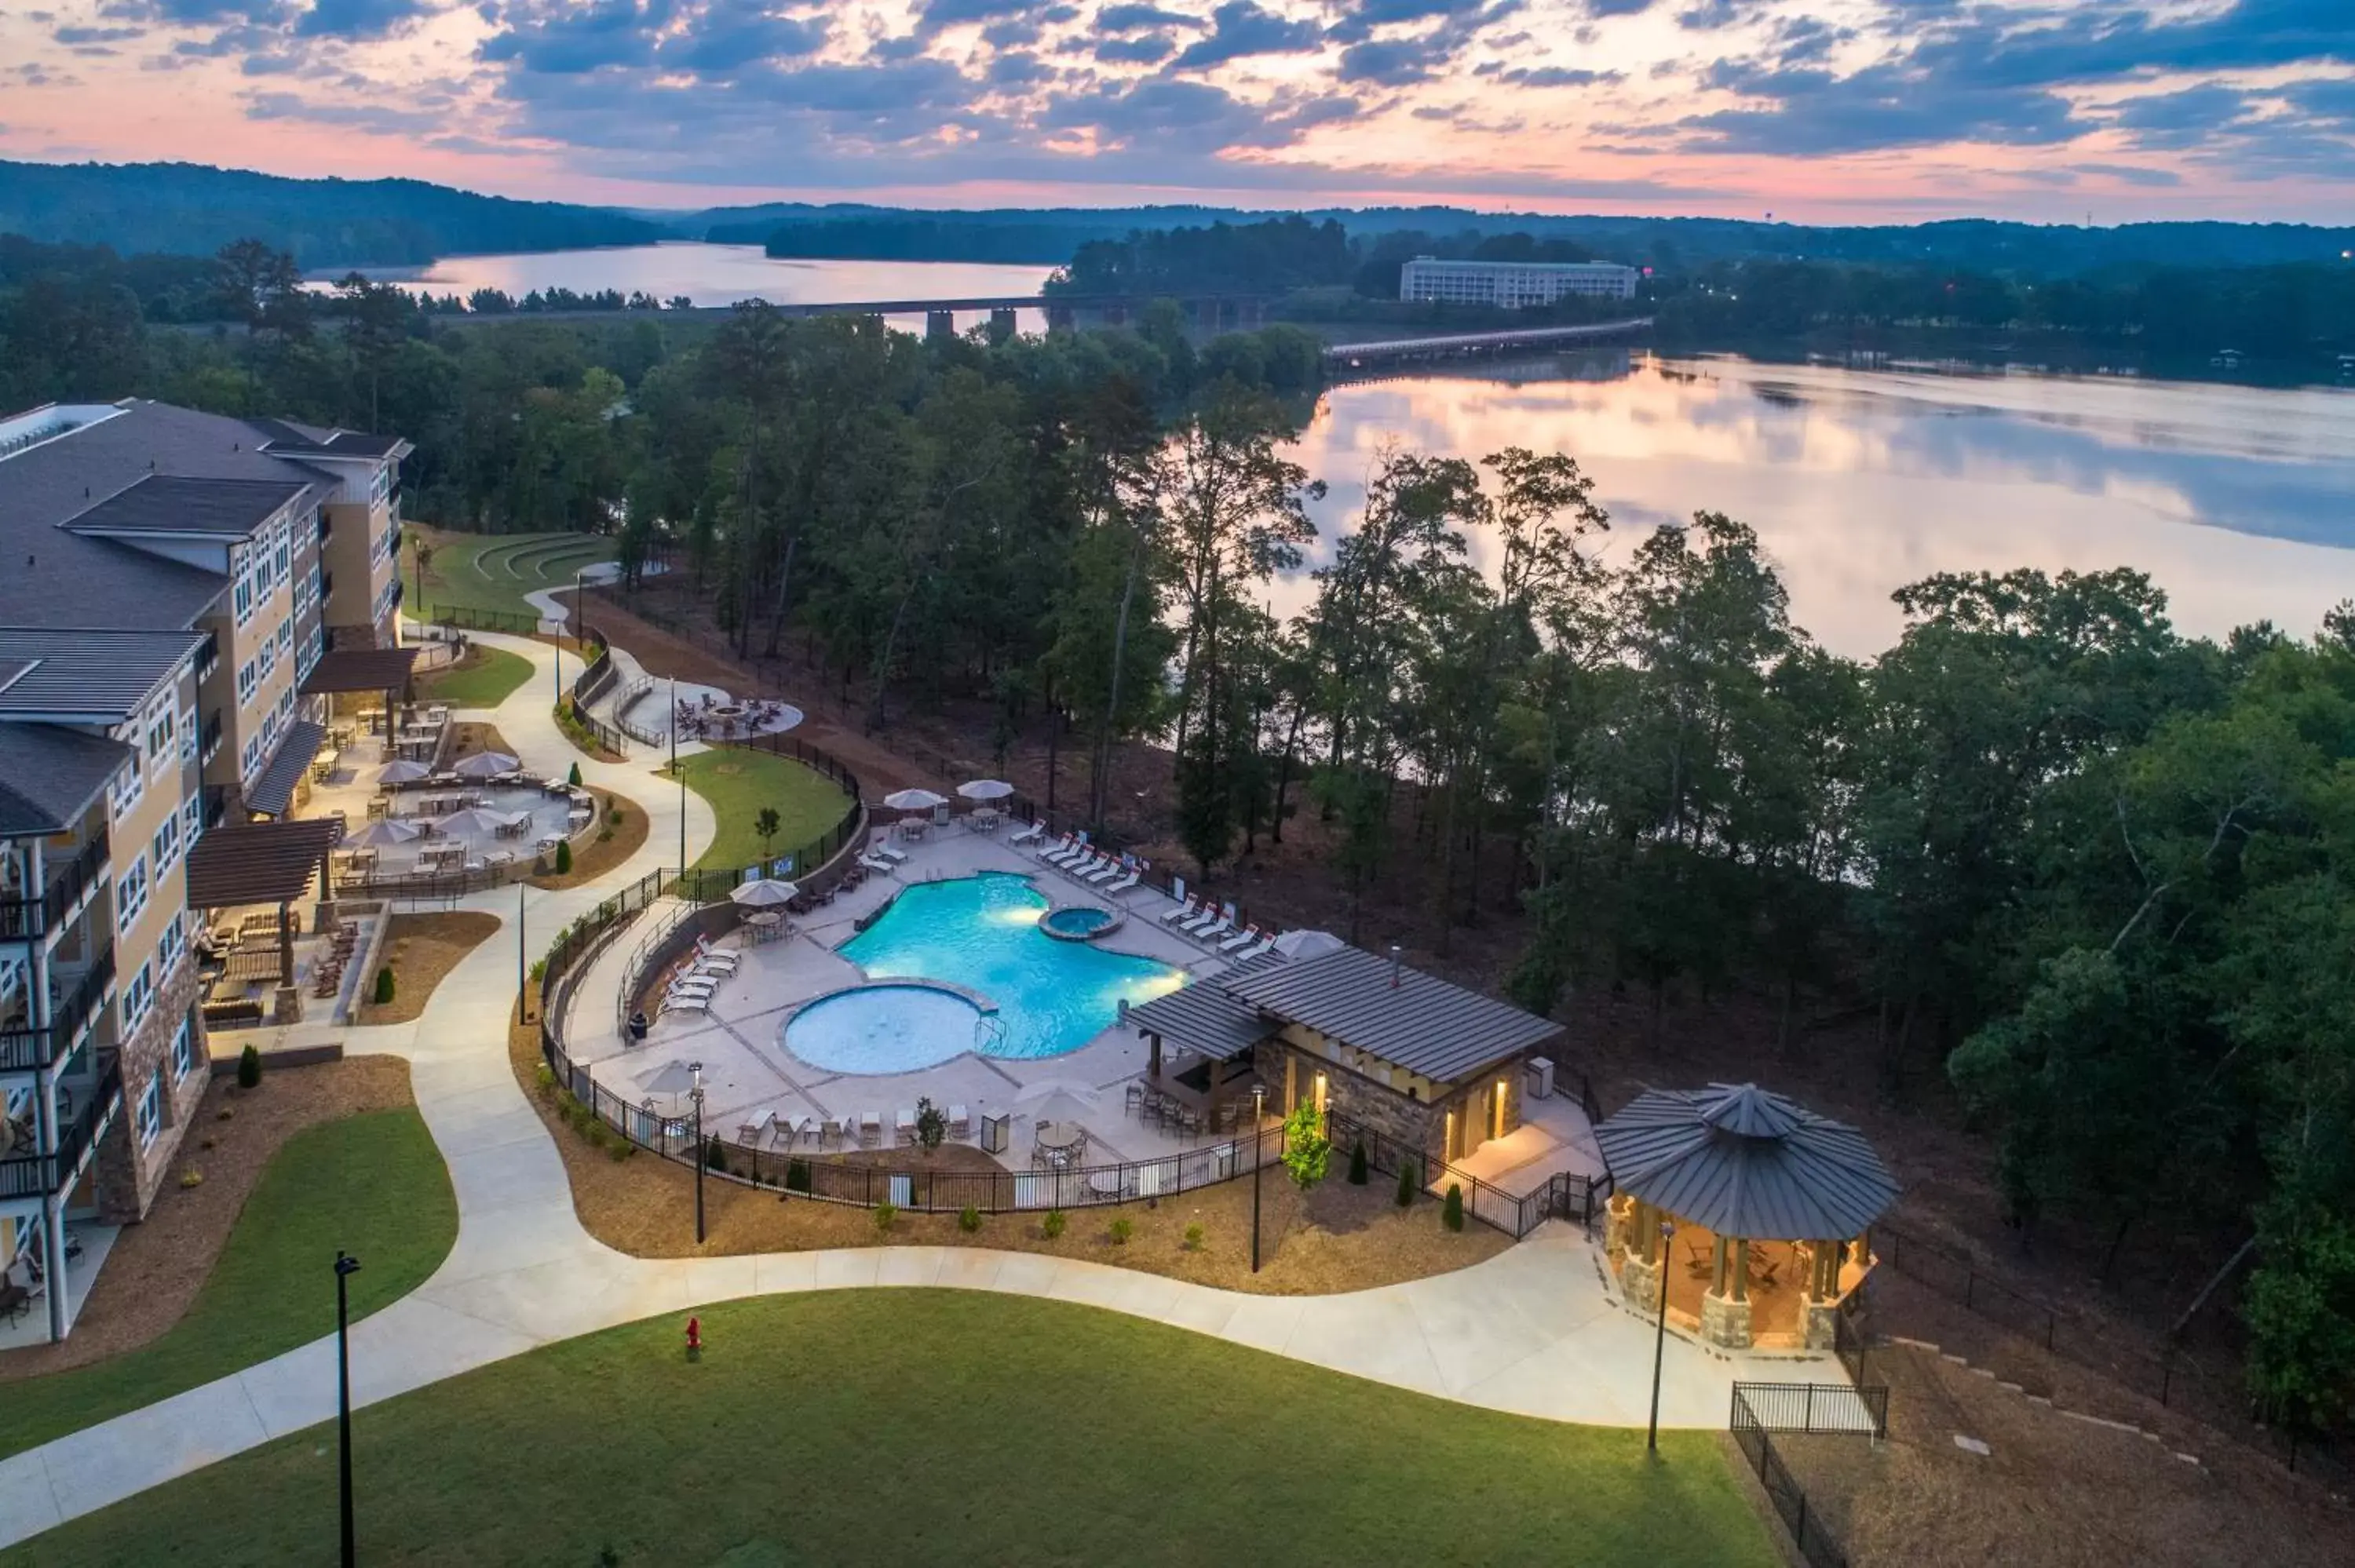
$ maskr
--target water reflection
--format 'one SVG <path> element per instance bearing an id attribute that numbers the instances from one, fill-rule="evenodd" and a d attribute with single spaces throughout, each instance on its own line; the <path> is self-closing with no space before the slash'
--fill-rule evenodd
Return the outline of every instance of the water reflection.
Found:
<path id="1" fill-rule="evenodd" d="M 1616 524 L 1606 552 L 1623 558 L 1637 528 L 1714 508 L 1751 523 L 1790 584 L 1794 617 L 1832 648 L 1861 656 L 1887 645 L 1902 625 L 1889 591 L 1934 570 L 2137 567 L 2168 591 L 2179 627 L 2211 636 L 2261 618 L 2304 634 L 2355 585 L 2355 397 L 2344 393 L 2011 375 L 1969 376 L 1764 364 L 1728 358 L 1677 360 L 1599 351 L 1441 375 L 1344 384 L 1329 392 L 1294 455 L 1331 487 L 1318 515 L 1321 561 L 1362 502 L 1364 479 L 1384 441 L 1476 459 L 1509 444 L 1569 450 L 1593 477 Z M 1305 577 L 1277 586 L 1277 610 L 1299 609 L 1314 590 Z"/>

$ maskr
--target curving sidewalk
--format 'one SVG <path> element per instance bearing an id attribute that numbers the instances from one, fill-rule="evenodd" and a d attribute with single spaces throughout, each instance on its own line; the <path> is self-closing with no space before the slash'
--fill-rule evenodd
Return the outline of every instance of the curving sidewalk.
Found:
<path id="1" fill-rule="evenodd" d="M 1620 1308 L 1603 1284 L 1600 1256 L 1577 1229 L 1550 1224 L 1492 1260 L 1456 1273 L 1332 1298 L 1252 1296 L 1078 1260 L 963 1247 L 897 1246 L 685 1259 L 635 1259 L 600 1244 L 580 1226 L 560 1156 L 508 1065 L 506 1033 L 517 979 L 517 893 L 506 887 L 461 901 L 503 923 L 444 980 L 415 1022 L 346 1031 L 346 1050 L 407 1057 L 419 1108 L 446 1160 L 459 1205 L 460 1232 L 450 1255 L 426 1284 L 351 1330 L 355 1404 L 372 1404 L 555 1340 L 728 1298 L 817 1289 L 919 1285 L 1002 1291 L 1090 1304 L 1447 1399 L 1562 1421 L 1640 1425 L 1650 1396 L 1654 1330 Z M 218 1460 L 334 1417 L 333 1339 L 324 1339 L 214 1383 L 0 1461 L 0 1545 L 8 1544 Z M 636 799 L 652 819 L 646 846 L 594 887 L 523 895 L 526 949 L 536 958 L 553 933 L 610 893 L 669 862 L 680 826 L 680 796 L 646 758 L 613 765 L 581 759 L 584 781 Z M 1668 1341 L 1660 1418 L 1672 1426 L 1721 1427 L 1734 1376 L 1789 1376 L 1793 1357 L 1728 1356 L 1673 1337 Z M 530 659 L 538 673 L 491 715 L 505 736 L 529 757 L 571 756 L 545 700 L 553 649 L 530 641 L 482 633 L 477 640 Z M 711 842 L 710 810 L 690 792 L 684 807 L 690 855 Z M 1838 1377 L 1838 1362 L 1825 1356 L 1816 1375 Z"/>

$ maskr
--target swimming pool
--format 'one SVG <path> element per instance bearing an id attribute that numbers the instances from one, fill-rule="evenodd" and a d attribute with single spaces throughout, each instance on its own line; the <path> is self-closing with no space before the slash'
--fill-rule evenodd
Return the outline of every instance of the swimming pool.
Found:
<path id="1" fill-rule="evenodd" d="M 1037 928 L 1049 903 L 1018 874 L 995 873 L 909 886 L 878 921 L 837 949 L 872 980 L 934 980 L 976 992 L 996 1006 L 996 1025 L 978 1024 L 979 1010 L 954 993 L 913 987 L 864 988 L 813 1002 L 786 1022 L 785 1041 L 792 1054 L 813 1065 L 840 1072 L 885 1073 L 914 1070 L 973 1049 L 997 1057 L 1038 1058 L 1069 1053 L 1116 1021 L 1121 1001 L 1136 1003 L 1178 989 L 1185 976 L 1167 965 L 1082 942 L 1056 940 Z"/>

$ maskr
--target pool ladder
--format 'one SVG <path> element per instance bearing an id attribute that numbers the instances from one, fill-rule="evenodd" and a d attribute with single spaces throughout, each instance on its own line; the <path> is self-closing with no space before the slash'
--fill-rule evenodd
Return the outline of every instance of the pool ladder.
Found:
<path id="1" fill-rule="evenodd" d="M 975 1049 L 986 1053 L 985 1047 L 991 1044 L 1002 1044 L 1006 1036 L 1006 1029 L 1001 1018 L 994 1013 L 983 1013 L 976 1017 L 975 1028 Z"/>

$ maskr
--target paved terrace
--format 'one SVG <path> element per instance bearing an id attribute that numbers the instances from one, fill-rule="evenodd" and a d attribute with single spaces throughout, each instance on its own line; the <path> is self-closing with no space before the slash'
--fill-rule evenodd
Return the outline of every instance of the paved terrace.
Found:
<path id="1" fill-rule="evenodd" d="M 1042 1296 L 1102 1307 L 1441 1397 L 1554 1420 L 1641 1425 L 1649 1393 L 1654 1330 L 1616 1303 L 1595 1250 L 1576 1228 L 1550 1224 L 1502 1255 L 1468 1270 L 1364 1292 L 1320 1298 L 1249 1296 L 1078 1260 L 954 1247 L 900 1246 L 691 1259 L 634 1259 L 599 1244 L 580 1227 L 559 1153 L 506 1061 L 506 1029 L 514 1000 L 516 897 L 511 887 L 461 903 L 501 918 L 503 932 L 474 950 L 444 981 L 418 1022 L 345 1032 L 347 1050 L 406 1057 L 421 1113 L 447 1161 L 461 1216 L 453 1253 L 425 1286 L 352 1330 L 355 1402 L 364 1406 L 567 1337 L 739 1297 L 816 1289 L 931 1286 Z M 246 1371 L 0 1461 L 0 1546 L 272 1439 L 332 1419 L 336 1387 L 333 1339 L 324 1339 Z M 679 831 L 678 790 L 654 779 L 652 758 L 615 765 L 582 760 L 583 779 L 638 800 L 653 818 L 647 850 L 593 887 L 524 894 L 530 949 L 617 888 L 655 870 Z M 1734 1377 L 1838 1379 L 1835 1359 L 1721 1354 L 1673 1336 L 1668 1341 L 1661 1416 L 1671 1426 L 1721 1428 Z M 488 634 L 479 640 L 531 659 L 539 673 L 494 715 L 506 737 L 533 760 L 564 754 L 546 701 L 552 649 Z M 709 810 L 690 795 L 686 809 L 690 853 L 711 842 Z"/>

